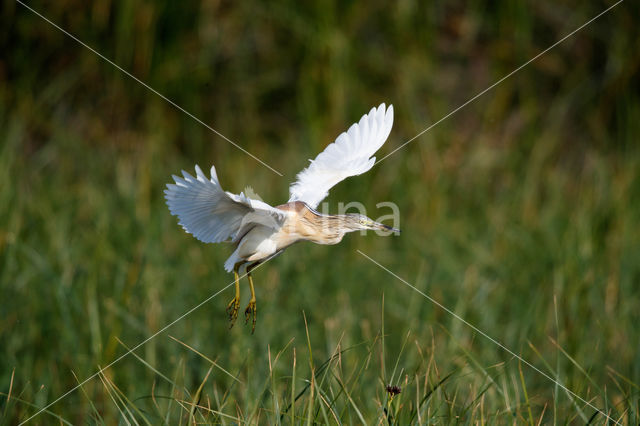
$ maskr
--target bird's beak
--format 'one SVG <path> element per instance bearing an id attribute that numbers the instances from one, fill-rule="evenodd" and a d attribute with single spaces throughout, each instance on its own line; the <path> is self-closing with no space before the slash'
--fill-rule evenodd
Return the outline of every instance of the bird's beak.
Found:
<path id="1" fill-rule="evenodd" d="M 396 234 L 398 235 L 402 232 L 398 229 L 381 223 L 375 222 L 374 221 L 375 227 L 376 229 L 384 231 L 388 231 Z"/>

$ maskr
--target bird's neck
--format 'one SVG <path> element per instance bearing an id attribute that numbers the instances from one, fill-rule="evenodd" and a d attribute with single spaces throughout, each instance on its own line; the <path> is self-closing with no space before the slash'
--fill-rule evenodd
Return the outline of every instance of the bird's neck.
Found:
<path id="1" fill-rule="evenodd" d="M 311 211 L 305 214 L 299 222 L 299 232 L 303 238 L 314 242 L 318 244 L 326 244 L 330 245 L 339 243 L 342 239 L 345 233 L 350 230 L 345 226 L 348 222 L 350 217 L 346 215 L 326 215 Z"/>

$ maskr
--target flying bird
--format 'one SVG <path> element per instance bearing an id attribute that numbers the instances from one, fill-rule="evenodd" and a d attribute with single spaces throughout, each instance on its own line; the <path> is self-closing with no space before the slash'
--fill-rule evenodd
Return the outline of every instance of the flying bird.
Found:
<path id="1" fill-rule="evenodd" d="M 313 160 L 310 165 L 299 173 L 296 180 L 290 187 L 290 197 L 287 203 L 273 207 L 260 200 L 250 198 L 243 193 L 237 195 L 223 190 L 213 165 L 210 171 L 211 178 L 207 178 L 199 166 L 195 165 L 196 177 L 182 171 L 183 177 L 173 176 L 175 184 L 168 184 L 164 194 L 171 214 L 177 216 L 183 229 L 204 243 L 215 243 L 229 241 L 235 243 L 235 250 L 223 265 L 228 272 L 233 271 L 235 280 L 235 297 L 228 303 L 227 310 L 231 328 L 237 319 L 240 303 L 239 275 L 245 269 L 250 286 L 251 298 L 245 310 L 245 323 L 252 317 L 252 334 L 255 329 L 257 312 L 255 292 L 251 270 L 261 263 L 277 255 L 296 242 L 306 240 L 319 244 L 338 244 L 346 233 L 361 230 L 401 231 L 359 214 L 327 215 L 316 211 L 318 204 L 327 196 L 330 189 L 345 178 L 362 174 L 371 169 L 375 163 L 374 154 L 387 140 L 393 124 L 393 105 L 386 108 L 384 103 L 373 108 L 341 135 Z"/>

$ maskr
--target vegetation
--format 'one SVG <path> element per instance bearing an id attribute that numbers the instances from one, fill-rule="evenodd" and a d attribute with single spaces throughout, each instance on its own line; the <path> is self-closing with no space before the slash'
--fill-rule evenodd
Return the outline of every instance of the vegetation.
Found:
<path id="1" fill-rule="evenodd" d="M 331 206 L 358 199 L 375 218 L 376 202 L 393 201 L 401 208 L 401 237 L 351 234 L 337 247 L 298 244 L 254 272 L 258 296 L 258 322 L 255 335 L 240 322 L 229 331 L 225 313 L 232 276 L 222 270 L 230 245 L 203 245 L 182 231 L 163 203 L 163 187 L 178 170 L 215 164 L 224 189 L 240 193 L 248 184 L 268 203 L 286 202 L 288 183 L 319 151 L 371 107 L 381 102 L 394 103 L 396 120 L 384 156 L 609 6 L 604 2 L 318 2 L 115 1 L 109 2 L 28 2 L 38 11 L 283 174 L 274 173 L 16 2 L 0 6 L 0 380 L 0 425 L 23 421 L 79 384 L 84 384 L 37 416 L 34 423 L 108 424 L 267 423 L 417 424 L 454 423 L 605 424 L 609 418 L 622 424 L 640 423 L 640 104 L 638 4 L 626 1 L 374 167 L 368 174 L 341 183 L 330 195 Z M 363 256 L 367 255 L 519 356 L 509 353 Z M 162 329 L 158 335 L 112 365 L 121 356 Z M 214 294 L 206 304 L 181 317 Z"/>

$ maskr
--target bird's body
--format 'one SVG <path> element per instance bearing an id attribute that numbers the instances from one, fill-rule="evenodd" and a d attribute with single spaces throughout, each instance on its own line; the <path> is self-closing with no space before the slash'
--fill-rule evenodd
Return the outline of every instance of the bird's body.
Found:
<path id="1" fill-rule="evenodd" d="M 243 261 L 247 264 L 263 261 L 277 254 L 296 242 L 303 240 L 311 241 L 320 244 L 338 244 L 342 239 L 344 232 L 334 231 L 334 223 L 339 221 L 340 215 L 323 215 L 310 208 L 305 202 L 295 201 L 274 207 L 283 211 L 286 216 L 282 225 L 277 229 L 263 225 L 257 225 L 249 229 L 245 234 L 240 236 L 236 249 L 225 263 L 226 270 L 231 271 L 236 263 Z M 317 231 L 319 227 L 328 229 L 328 233 L 321 234 Z"/>
<path id="2" fill-rule="evenodd" d="M 252 313 L 254 328 L 256 315 L 255 296 L 251 270 L 260 263 L 279 254 L 289 246 L 301 240 L 306 240 L 321 244 L 338 244 L 346 233 L 366 229 L 392 231 L 399 231 L 358 214 L 327 215 L 317 212 L 315 208 L 334 185 L 347 177 L 361 174 L 369 170 L 375 162 L 373 155 L 387 139 L 393 123 L 393 108 L 382 106 L 374 108 L 313 160 L 311 165 L 298 174 L 296 182 L 291 185 L 289 202 L 273 207 L 259 200 L 251 199 L 242 193 L 237 195 L 222 190 L 214 166 L 211 167 L 211 178 L 207 179 L 200 167 L 196 166 L 196 178 L 183 171 L 183 178 L 174 175 L 175 184 L 168 184 L 164 194 L 171 213 L 179 217 L 182 227 L 202 242 L 212 243 L 230 240 L 237 246 L 225 263 L 225 270 L 234 272 L 236 280 L 236 295 L 229 305 L 228 309 L 232 326 L 237 316 L 240 294 L 238 280 L 240 269 L 246 269 L 249 280 L 252 298 L 245 312 L 248 320 Z"/>

